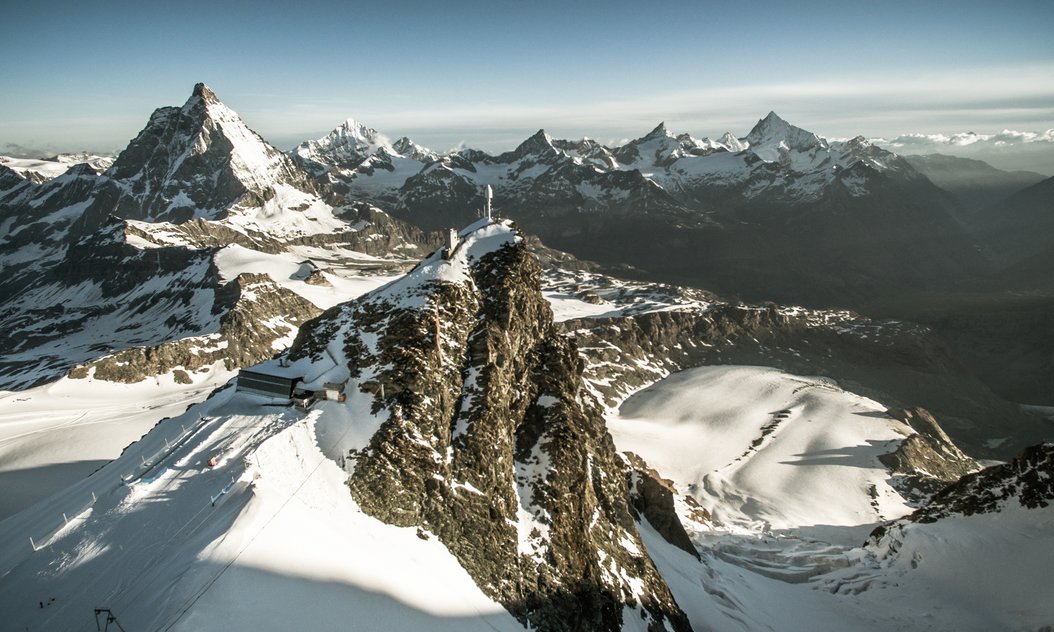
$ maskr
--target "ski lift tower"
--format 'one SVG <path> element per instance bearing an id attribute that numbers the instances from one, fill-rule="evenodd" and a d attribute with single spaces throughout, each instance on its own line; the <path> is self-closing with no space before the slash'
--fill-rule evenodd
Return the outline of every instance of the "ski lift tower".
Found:
<path id="1" fill-rule="evenodd" d="M 485 203 L 484 216 L 488 221 L 492 220 L 492 208 L 493 190 L 490 184 L 485 186 L 484 193 Z"/>

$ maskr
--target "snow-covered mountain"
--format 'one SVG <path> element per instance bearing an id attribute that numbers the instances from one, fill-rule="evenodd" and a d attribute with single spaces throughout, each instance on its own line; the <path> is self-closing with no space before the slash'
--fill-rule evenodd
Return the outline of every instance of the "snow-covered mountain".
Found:
<path id="1" fill-rule="evenodd" d="M 5 156 L 0 156 L 0 167 L 6 168 L 22 179 L 39 184 L 63 174 L 72 167 L 81 164 L 85 164 L 98 173 L 103 172 L 112 165 L 114 158 L 110 156 L 104 156 L 83 153 L 79 154 L 60 154 L 44 159 L 17 158 Z M 0 184 L 0 193 L 5 191 L 10 187 Z"/>
<path id="2" fill-rule="evenodd" d="M 541 130 L 512 151 L 494 157 L 471 149 L 442 156 L 420 149 L 406 156 L 424 164 L 417 172 L 435 170 L 437 161 L 463 181 L 492 183 L 510 207 L 522 206 L 526 185 L 574 175 L 589 180 L 590 176 L 617 171 L 636 171 L 683 202 L 699 202 L 696 190 L 710 188 L 734 189 L 748 200 L 766 195 L 785 201 L 816 200 L 837 180 L 854 196 L 866 195 L 867 168 L 879 173 L 893 172 L 908 176 L 918 175 L 898 156 L 875 146 L 860 137 L 848 141 L 831 142 L 792 125 L 771 112 L 742 139 L 727 132 L 721 139 L 697 139 L 688 134 L 675 135 L 662 123 L 646 135 L 619 147 L 609 148 L 587 139 L 580 141 L 556 140 Z M 302 144 L 293 154 L 319 172 L 354 168 L 376 154 L 407 154 L 392 147 L 380 133 L 350 119 L 324 138 Z M 386 190 L 390 200 L 401 192 L 407 213 L 426 206 L 415 202 L 419 189 L 434 181 L 415 179 L 390 169 L 373 186 L 366 185 L 373 173 L 356 173 L 357 185 L 376 192 Z M 579 188 L 581 206 L 618 195 L 612 187 L 598 184 L 596 192 Z M 571 165 L 592 167 L 593 174 L 566 168 Z M 418 218 L 424 224 L 433 220 L 427 216 Z"/>
<path id="3" fill-rule="evenodd" d="M 367 199 L 377 202 L 389 202 L 392 198 L 392 191 L 421 170 L 423 166 L 437 159 L 438 155 L 405 137 L 399 139 L 393 143 L 383 134 L 349 118 L 327 135 L 317 140 L 306 141 L 291 151 L 291 156 L 308 171 L 351 199 Z"/>
<path id="4" fill-rule="evenodd" d="M 227 371 L 268 357 L 290 343 L 299 323 L 339 301 L 379 283 L 418 258 L 417 248 L 437 240 L 365 203 L 327 203 L 335 197 L 287 156 L 259 137 L 205 85 L 198 84 L 184 106 L 160 108 L 110 167 L 101 174 L 85 163 L 40 184 L 27 182 L 4 197 L 0 237 L 0 258 L 7 273 L 0 282 L 3 356 L 0 383 L 6 388 L 21 388 L 57 378 L 79 364 L 75 375 L 132 382 L 177 370 L 182 378 L 222 361 Z M 260 267 L 243 267 L 241 260 L 255 261 Z M 315 272 L 297 276 L 304 266 Z"/>
<path id="5" fill-rule="evenodd" d="M 905 161 L 862 140 L 829 141 L 769 114 L 746 135 L 702 140 L 661 126 L 621 147 L 554 139 L 542 129 L 512 151 L 494 156 L 470 149 L 438 155 L 404 138 L 394 142 L 354 120 L 284 155 L 253 132 L 203 84 L 182 107 L 161 108 L 109 168 L 80 164 L 50 178 L 30 177 L 0 164 L 0 264 L 0 488 L 0 610 L 11 629 L 82 629 L 108 617 L 126 629 L 179 630 L 310 629 L 775 630 L 951 630 L 1040 629 L 1053 620 L 1041 552 L 1051 549 L 1049 425 L 994 395 L 959 363 L 946 341 L 923 325 L 835 310 L 747 303 L 679 285 L 619 279 L 540 243 L 530 230 L 606 261 L 648 266 L 629 274 L 685 280 L 722 279 L 732 288 L 789 287 L 797 297 L 828 276 L 838 297 L 932 286 L 975 265 L 945 206 L 949 199 Z M 518 220 L 474 221 L 438 250 L 439 240 L 387 212 L 437 226 L 461 226 L 476 213 L 485 184 L 496 188 L 498 213 Z M 260 373 L 296 382 L 295 398 L 271 398 L 245 390 Z M 975 457 L 1004 458 L 1033 444 L 1011 464 L 982 470 Z"/>
<path id="6" fill-rule="evenodd" d="M 432 229 L 470 223 L 483 204 L 480 191 L 487 185 L 494 187 L 498 211 L 555 247 L 601 263 L 634 265 L 653 278 L 693 284 L 752 298 L 820 304 L 862 304 L 881 296 L 953 286 L 988 270 L 958 220 L 956 202 L 900 157 L 860 138 L 831 142 L 769 113 L 741 138 L 727 133 L 717 140 L 674 133 L 662 123 L 643 137 L 611 149 L 589 140 L 556 140 L 541 129 L 514 150 L 496 156 L 469 149 L 442 155 L 419 151 L 406 155 L 384 145 L 382 135 L 359 124 L 338 128 L 329 137 L 300 146 L 306 161 L 349 196 L 382 205 L 401 218 Z M 330 145 L 354 151 L 323 151 Z"/>
<path id="7" fill-rule="evenodd" d="M 866 324 L 853 315 L 722 305 L 711 295 L 631 282 L 620 287 L 592 273 L 543 274 L 523 237 L 508 221 L 482 221 L 459 232 L 456 243 L 433 252 L 406 275 L 353 301 L 338 303 L 303 326 L 288 352 L 254 367 L 254 372 L 300 376 L 305 391 L 343 390 L 343 396 L 298 407 L 228 386 L 157 427 L 92 476 L 0 523 L 0 605 L 14 628 L 77 629 L 100 607 L 127 629 L 230 630 L 309 625 L 314 629 L 343 629 L 350 624 L 391 629 L 698 630 L 982 629 L 1033 626 L 1053 615 L 1041 581 L 1016 582 L 1014 602 L 1004 602 L 1007 590 L 973 591 L 964 600 L 954 577 L 925 570 L 940 558 L 931 547 L 909 561 L 882 543 L 859 546 L 873 528 L 940 504 L 951 492 L 913 494 L 902 483 L 906 463 L 931 480 L 934 460 L 974 471 L 934 419 L 918 411 L 899 413 L 823 379 L 754 367 L 707 367 L 670 375 L 671 363 L 771 332 L 768 344 L 779 346 L 780 321 L 883 346 L 897 325 Z M 1049 498 L 1049 459 L 1031 459 L 1029 468 L 1011 467 L 990 487 L 990 474 L 972 474 L 957 484 L 971 495 L 1025 488 L 1005 477 L 1015 475 Z M 1050 547 L 1049 508 L 1033 502 L 1028 514 L 994 503 L 1027 531 L 1000 534 L 1000 546 Z M 999 565 L 986 568 L 986 587 L 1009 582 L 1018 569 Z M 945 550 L 970 546 L 970 530 L 941 531 Z M 602 343 L 598 330 L 624 328 L 621 346 Z M 1033 604 L 1027 612 L 1005 604 Z M 248 255 L 229 253 L 246 266 Z"/>

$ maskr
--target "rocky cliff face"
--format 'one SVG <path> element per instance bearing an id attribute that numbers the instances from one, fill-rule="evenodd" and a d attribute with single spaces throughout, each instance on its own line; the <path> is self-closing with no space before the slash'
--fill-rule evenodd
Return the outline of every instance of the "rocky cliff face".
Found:
<path id="1" fill-rule="evenodd" d="M 380 425 L 365 451 L 351 455 L 350 491 L 364 510 L 391 524 L 419 527 L 422 537 L 438 537 L 487 593 L 503 604 L 520 620 L 542 630 L 620 630 L 631 616 L 648 629 L 688 630 L 690 625 L 648 555 L 636 529 L 629 493 L 630 475 L 606 431 L 600 407 L 586 389 L 581 376 L 584 366 L 574 344 L 554 329 L 550 308 L 539 291 L 539 268 L 523 240 L 506 225 L 494 224 L 463 234 L 464 241 L 447 260 L 437 252 L 400 283 L 329 311 L 303 328 L 288 356 L 293 363 L 343 352 L 358 396 L 366 396 Z"/>
<path id="2" fill-rule="evenodd" d="M 227 371 L 257 363 L 271 357 L 284 346 L 280 341 L 292 337 L 298 327 L 322 311 L 298 295 L 277 285 L 265 274 L 242 274 L 215 290 L 215 297 L 211 311 L 219 320 L 218 332 L 168 341 L 158 345 L 128 348 L 95 361 L 77 366 L 70 373 L 70 377 L 77 379 L 89 377 L 114 382 L 135 383 L 147 378 L 174 372 L 175 381 L 189 383 L 189 373 L 221 361 Z"/>
<path id="3" fill-rule="evenodd" d="M 1054 500 L 1054 444 L 1047 443 L 1029 447 L 1008 463 L 994 466 L 964 476 L 938 493 L 927 505 L 910 515 L 906 520 L 921 523 L 933 522 L 950 515 L 971 515 L 997 512 L 1009 504 L 1015 504 L 1023 508 L 1032 509 L 1048 507 Z"/>
<path id="4" fill-rule="evenodd" d="M 911 409 L 894 408 L 887 412 L 894 418 L 903 421 L 918 432 L 906 438 L 894 453 L 879 457 L 894 475 L 901 477 L 896 486 L 907 498 L 932 495 L 943 487 L 978 469 L 979 465 L 960 450 L 946 433 L 931 413 L 923 408 L 916 407 Z"/>

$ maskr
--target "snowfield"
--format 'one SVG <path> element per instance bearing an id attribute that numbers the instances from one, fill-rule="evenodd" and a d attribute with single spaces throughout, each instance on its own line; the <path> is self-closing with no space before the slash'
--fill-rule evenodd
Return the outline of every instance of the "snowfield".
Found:
<path id="1" fill-rule="evenodd" d="M 1054 602 L 1049 573 L 1054 547 L 1054 505 L 1032 511 L 1012 506 L 1005 512 L 947 519 L 933 524 L 911 524 L 897 541 L 897 550 L 863 544 L 875 525 L 907 514 L 911 510 L 888 484 L 889 475 L 876 456 L 891 451 L 912 429 L 888 417 L 880 404 L 841 389 L 828 379 L 796 376 L 765 367 L 712 366 L 677 373 L 629 398 L 607 423 L 619 449 L 638 453 L 663 475 L 713 513 L 714 523 L 693 522 L 684 511 L 681 516 L 703 559 L 698 561 L 667 542 L 646 523 L 640 528 L 648 550 L 696 629 L 747 632 L 757 630 L 787 631 L 904 630 L 953 631 L 1040 630 L 1054 622 Z"/>
<path id="2" fill-rule="evenodd" d="M 234 375 L 218 363 L 207 372 L 193 374 L 194 384 L 178 384 L 168 375 L 130 384 L 64 378 L 50 384 L 18 392 L 0 392 L 0 520 L 5 518 L 86 477 L 119 455 L 124 448 L 150 431 L 162 418 L 179 416 L 191 405 L 204 399 Z"/>
<path id="3" fill-rule="evenodd" d="M 95 607 L 109 607 L 126 630 L 222 631 L 300 629 L 325 630 L 516 630 L 521 626 L 496 603 L 486 597 L 440 543 L 427 532 L 388 526 L 362 513 L 347 490 L 348 452 L 365 446 L 380 423 L 369 411 L 370 397 L 351 388 L 347 402 L 320 402 L 306 412 L 226 388 L 159 424 L 98 472 L 0 522 L 0 606 L 8 630 L 89 630 Z M 1054 618 L 1047 577 L 1054 535 L 1054 509 L 1007 511 L 906 528 L 896 549 L 861 546 L 873 526 L 910 510 L 890 487 L 877 455 L 890 451 L 910 429 L 885 415 L 880 404 L 842 390 L 827 379 L 796 376 L 767 368 L 723 366 L 679 372 L 628 399 L 608 423 L 619 449 L 636 451 L 713 513 L 713 523 L 684 520 L 703 559 L 697 560 L 664 540 L 645 521 L 641 526 L 646 547 L 697 630 L 949 630 L 1038 629 Z M 22 408 L 21 417 L 4 418 L 3 452 L 38 463 L 50 450 L 69 459 L 91 452 L 92 441 L 114 445 L 117 429 L 132 433 L 200 397 L 214 382 L 185 386 L 158 382 L 105 389 L 98 383 L 64 381 L 0 399 L 5 412 Z M 483 231 L 465 250 L 488 249 L 505 237 Z M 135 411 L 133 401 L 154 402 L 155 408 Z"/>
<path id="4" fill-rule="evenodd" d="M 829 379 L 794 376 L 771 368 L 716 366 L 680 372 L 627 399 L 618 416 L 609 420 L 609 428 L 620 450 L 636 452 L 681 489 L 691 493 L 713 515 L 714 520 L 731 529 L 748 532 L 867 525 L 901 517 L 912 510 L 886 481 L 890 475 L 877 456 L 894 451 L 901 440 L 915 430 L 885 414 L 883 405 L 840 389 Z M 850 540 L 857 544 L 867 532 Z"/>
<path id="5" fill-rule="evenodd" d="M 109 607 L 127 630 L 259 630 L 303 626 L 309 629 L 519 629 L 519 625 L 498 605 L 484 596 L 440 543 L 426 534 L 385 525 L 359 511 L 344 484 L 346 473 L 326 452 L 355 438 L 354 425 L 339 404 L 323 404 L 310 412 L 268 405 L 267 399 L 235 393 L 230 387 L 181 416 L 164 421 L 117 460 L 58 495 L 0 523 L 0 536 L 6 544 L 0 555 L 0 607 L 9 630 L 91 630 L 93 607 Z"/>

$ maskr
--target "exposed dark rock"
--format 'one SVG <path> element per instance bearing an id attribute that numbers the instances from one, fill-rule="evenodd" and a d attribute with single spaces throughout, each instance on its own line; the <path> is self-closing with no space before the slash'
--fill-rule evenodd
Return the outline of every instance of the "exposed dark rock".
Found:
<path id="1" fill-rule="evenodd" d="M 919 433 L 907 437 L 895 452 L 880 456 L 880 460 L 895 475 L 902 477 L 895 485 L 899 490 L 909 496 L 912 490 L 917 490 L 924 495 L 931 495 L 950 483 L 980 468 L 977 463 L 962 452 L 940 426 L 937 421 L 929 411 L 918 407 L 910 409 L 895 408 L 887 411 L 890 416 L 906 423 Z"/>
<path id="2" fill-rule="evenodd" d="M 1054 444 L 1046 443 L 1030 447 L 1008 463 L 994 466 L 964 476 L 935 495 L 928 504 L 908 516 L 906 520 L 923 523 L 933 522 L 950 515 L 970 515 L 996 512 L 1009 503 L 1016 503 L 1022 507 L 1032 509 L 1047 507 L 1054 501 Z"/>
<path id="3" fill-rule="evenodd" d="M 904 518 L 882 525 L 873 530 L 866 545 L 895 554 L 900 546 L 905 528 L 913 523 L 928 524 L 955 517 L 989 514 L 1018 508 L 1027 510 L 1049 507 L 1054 501 L 1054 443 L 1044 443 L 1029 447 L 1009 462 L 967 474 L 939 491 L 923 506 Z"/>
<path id="4" fill-rule="evenodd" d="M 599 406 L 583 387 L 581 359 L 573 343 L 555 332 L 549 307 L 539 291 L 539 266 L 522 241 L 482 257 L 471 266 L 472 285 L 433 280 L 415 287 L 414 302 L 425 306 L 414 310 L 371 296 L 333 309 L 303 327 L 289 358 L 321 357 L 325 343 L 344 330 L 350 369 L 373 399 L 375 412 L 388 416 L 365 450 L 352 456 L 356 464 L 348 486 L 363 510 L 391 524 L 419 527 L 435 535 L 447 546 L 486 594 L 504 604 L 519 620 L 541 630 L 621 630 L 625 611 L 644 618 L 651 629 L 689 630 L 690 625 L 645 551 L 631 513 L 627 471 L 606 430 Z"/>
<path id="5" fill-rule="evenodd" d="M 156 346 L 128 348 L 76 368 L 68 374 L 73 378 L 82 378 L 91 375 L 96 379 L 118 382 L 134 383 L 175 369 L 174 379 L 190 381 L 188 372 L 222 361 L 228 370 L 251 365 L 272 357 L 276 352 L 274 342 L 292 334 L 293 328 L 320 314 L 319 309 L 293 292 L 278 286 L 264 274 L 242 274 L 217 290 L 213 310 L 219 317 L 218 332 L 211 335 L 197 336 L 165 342 Z M 266 325 L 277 318 L 289 324 Z M 244 297 L 248 291 L 252 298 Z"/>
<path id="6" fill-rule="evenodd" d="M 638 455 L 634 453 L 625 453 L 632 469 L 631 492 L 632 505 L 636 514 L 646 519 L 652 527 L 670 543 L 689 553 L 698 559 L 699 555 L 679 518 L 674 505 L 674 497 L 677 493 L 672 481 L 663 478 Z"/>

